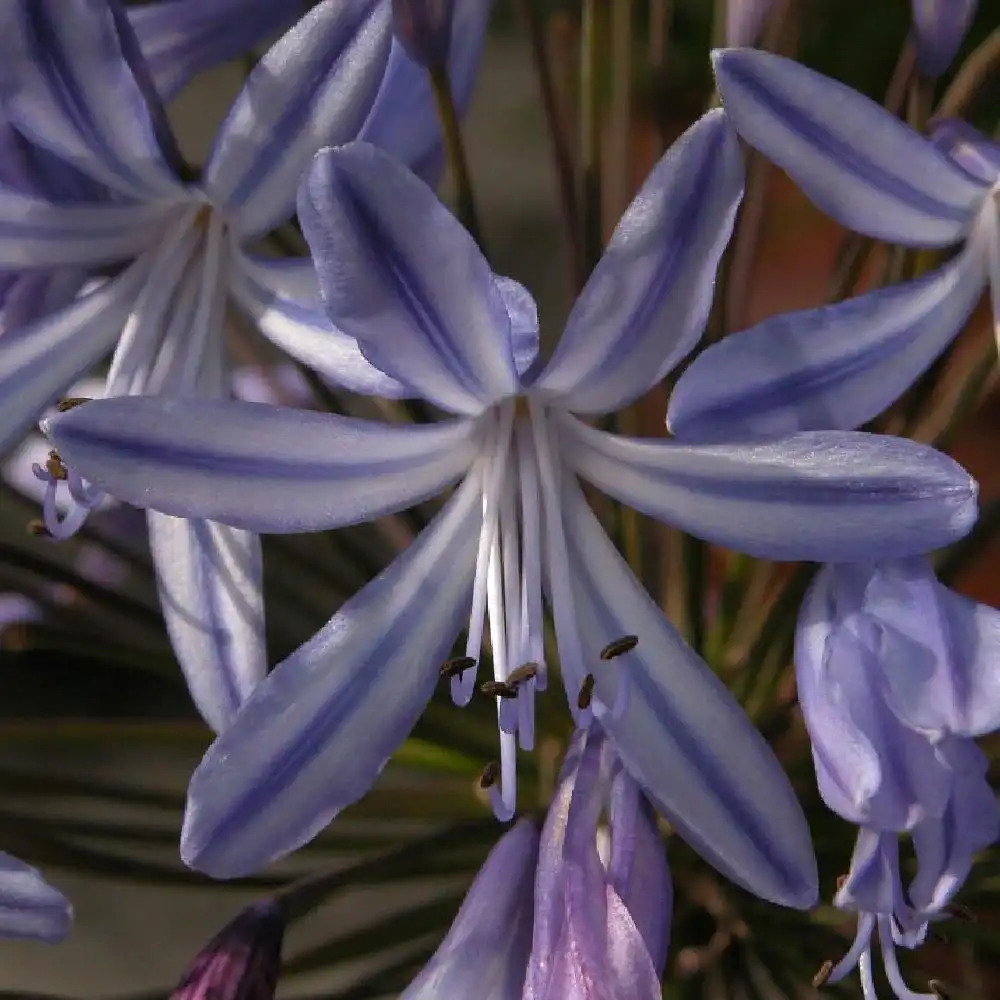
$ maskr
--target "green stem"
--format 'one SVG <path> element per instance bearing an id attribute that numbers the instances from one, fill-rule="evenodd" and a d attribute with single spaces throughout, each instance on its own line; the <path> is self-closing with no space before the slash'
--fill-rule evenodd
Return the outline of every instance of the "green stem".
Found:
<path id="1" fill-rule="evenodd" d="M 430 76 L 443 135 L 446 154 L 456 187 L 458 215 L 463 224 L 479 245 L 485 251 L 474 195 L 470 172 L 461 131 L 460 121 L 447 68 L 442 65 L 430 69 Z"/>

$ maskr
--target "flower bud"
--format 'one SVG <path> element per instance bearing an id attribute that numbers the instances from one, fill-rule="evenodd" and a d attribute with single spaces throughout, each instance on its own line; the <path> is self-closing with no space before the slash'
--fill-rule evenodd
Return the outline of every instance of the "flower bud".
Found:
<path id="1" fill-rule="evenodd" d="M 395 36 L 415 62 L 427 68 L 443 67 L 448 59 L 455 0 L 393 0 L 393 28 Z"/>
<path id="2" fill-rule="evenodd" d="M 917 48 L 917 62 L 921 73 L 928 77 L 937 77 L 946 70 L 957 54 L 976 10 L 978 0 L 913 0 L 913 14 L 914 32 Z"/>

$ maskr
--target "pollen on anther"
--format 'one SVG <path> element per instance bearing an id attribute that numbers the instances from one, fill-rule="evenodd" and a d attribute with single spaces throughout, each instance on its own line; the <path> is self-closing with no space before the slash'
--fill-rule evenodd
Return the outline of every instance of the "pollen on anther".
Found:
<path id="1" fill-rule="evenodd" d="M 485 681 L 480 686 L 480 690 L 482 694 L 489 696 L 511 699 L 516 698 L 518 693 L 516 685 L 511 684 L 505 681 Z"/>
<path id="2" fill-rule="evenodd" d="M 820 968 L 814 976 L 812 980 L 812 984 L 814 988 L 819 988 L 826 984 L 834 968 L 834 963 L 830 960 L 825 960 L 822 964 Z"/>
<path id="3" fill-rule="evenodd" d="M 532 662 L 528 662 L 511 671 L 507 678 L 507 683 L 516 686 L 535 678 L 539 670 L 539 664 Z"/>
<path id="4" fill-rule="evenodd" d="M 52 535 L 43 520 L 35 518 L 28 521 L 26 527 L 28 534 L 39 537 L 47 537 L 51 539 Z"/>
<path id="5" fill-rule="evenodd" d="M 442 665 L 439 672 L 441 677 L 446 678 L 450 678 L 462 673 L 466 670 L 476 666 L 477 662 L 474 658 L 466 656 L 462 656 L 449 659 Z"/>
<path id="6" fill-rule="evenodd" d="M 66 397 L 57 402 L 55 408 L 57 412 L 64 413 L 88 402 L 92 401 L 90 397 Z"/>
<path id="7" fill-rule="evenodd" d="M 577 701 L 578 708 L 582 711 L 588 709 L 592 702 L 595 680 L 594 675 L 588 673 L 584 678 L 579 691 Z"/>
<path id="8" fill-rule="evenodd" d="M 497 762 L 493 761 L 484 766 L 480 779 L 480 787 L 487 790 L 495 784 L 500 774 L 500 767 Z"/>
<path id="9" fill-rule="evenodd" d="M 46 470 L 51 477 L 55 480 L 64 481 L 68 479 L 68 470 L 57 451 L 53 450 L 49 452 L 45 465 Z"/>
<path id="10" fill-rule="evenodd" d="M 639 641 L 637 636 L 633 635 L 625 635 L 607 644 L 600 652 L 600 659 L 604 661 L 608 661 L 628 653 L 636 647 Z"/>

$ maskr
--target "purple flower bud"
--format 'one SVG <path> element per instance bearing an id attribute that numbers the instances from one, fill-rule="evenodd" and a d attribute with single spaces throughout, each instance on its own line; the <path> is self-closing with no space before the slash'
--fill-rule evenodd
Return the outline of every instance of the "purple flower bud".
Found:
<path id="1" fill-rule="evenodd" d="M 726 18 L 726 46 L 732 47 L 756 46 L 768 16 L 775 0 L 728 0 Z"/>
<path id="2" fill-rule="evenodd" d="M 393 0 L 393 26 L 394 34 L 411 58 L 420 65 L 430 68 L 445 66 L 448 58 L 455 0 Z"/>
<path id="3" fill-rule="evenodd" d="M 958 52 L 976 9 L 978 0 L 913 0 L 913 19 L 917 50 L 917 60 L 920 71 L 927 77 L 936 77 L 945 71 Z"/>
<path id="4" fill-rule="evenodd" d="M 190 964 L 172 995 L 172 1000 L 273 1000 L 278 975 L 284 927 L 284 919 L 277 905 L 272 900 L 264 900 L 246 909 L 212 939 Z"/>

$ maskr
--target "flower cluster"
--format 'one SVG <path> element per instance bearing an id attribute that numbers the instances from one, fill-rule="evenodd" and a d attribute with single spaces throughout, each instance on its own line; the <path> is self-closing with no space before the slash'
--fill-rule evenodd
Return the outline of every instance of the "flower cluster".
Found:
<path id="1" fill-rule="evenodd" d="M 1000 148 L 958 120 L 939 121 L 926 137 L 844 85 L 767 51 L 733 47 L 713 54 L 721 105 L 694 122 L 653 167 L 578 293 L 555 349 L 546 353 L 532 293 L 494 269 L 480 244 L 434 193 L 444 160 L 435 103 L 448 141 L 472 89 L 490 6 L 487 1 L 323 0 L 317 4 L 162 0 L 127 11 L 117 0 L 15 0 L 0 40 L 0 444 L 9 451 L 39 419 L 53 449 L 34 471 L 44 485 L 44 526 L 54 538 L 71 536 L 106 497 L 145 509 L 166 628 L 196 706 L 217 737 L 191 778 L 180 848 L 185 863 L 218 879 L 248 875 L 308 843 L 369 790 L 443 682 L 459 707 L 481 692 L 495 708 L 498 752 L 480 782 L 500 822 L 516 820 L 487 859 L 448 936 L 403 997 L 656 998 L 666 960 L 673 892 L 656 813 L 725 877 L 767 901 L 808 909 L 820 893 L 807 819 L 777 757 L 718 675 L 670 622 L 619 551 L 592 499 L 597 494 L 706 542 L 762 559 L 822 564 L 800 608 L 795 658 L 798 695 L 824 802 L 860 829 L 853 858 L 834 903 L 859 914 L 856 942 L 816 978 L 835 982 L 859 966 L 865 997 L 874 998 L 871 946 L 876 931 L 891 989 L 910 1000 L 895 949 L 916 947 L 949 909 L 978 852 L 1000 836 L 1000 815 L 975 738 L 1000 727 L 1000 614 L 938 584 L 925 554 L 965 536 L 977 518 L 977 484 L 950 456 L 907 438 L 858 430 L 891 406 L 955 339 L 987 287 L 1000 317 Z M 834 305 L 775 317 L 699 349 L 745 188 L 743 140 L 786 171 L 819 207 L 853 231 L 902 247 L 958 249 L 940 268 Z M 267 672 L 260 535 L 331 531 L 435 501 L 435 515 L 398 557 L 336 609 L 325 627 Z M 226 324 L 234 314 L 334 390 L 417 403 L 422 423 L 393 422 L 237 400 Z M 282 921 L 268 905 L 240 917 L 198 959 L 176 995 L 270 996 L 276 980 Z M 187 163 L 171 131 L 163 103 L 199 71 L 282 33 L 248 74 L 203 166 Z M 518 813 L 517 755 L 536 746 L 536 699 L 558 674 L 574 729 L 543 829 Z M 0 878 L 0 932 L 55 937 L 68 929 L 69 905 L 32 870 L 9 857 Z M 918 71 L 932 78 L 953 59 L 976 5 L 914 3 Z M 676 378 L 665 417 L 672 436 L 628 436 L 615 417 L 670 377 Z M 755 42 L 772 4 L 729 4 L 730 39 Z M 100 399 L 64 398 L 76 380 L 109 358 Z M 293 217 L 311 256 L 272 256 Z M 906 888 L 898 845 L 911 836 L 917 869 Z"/>

